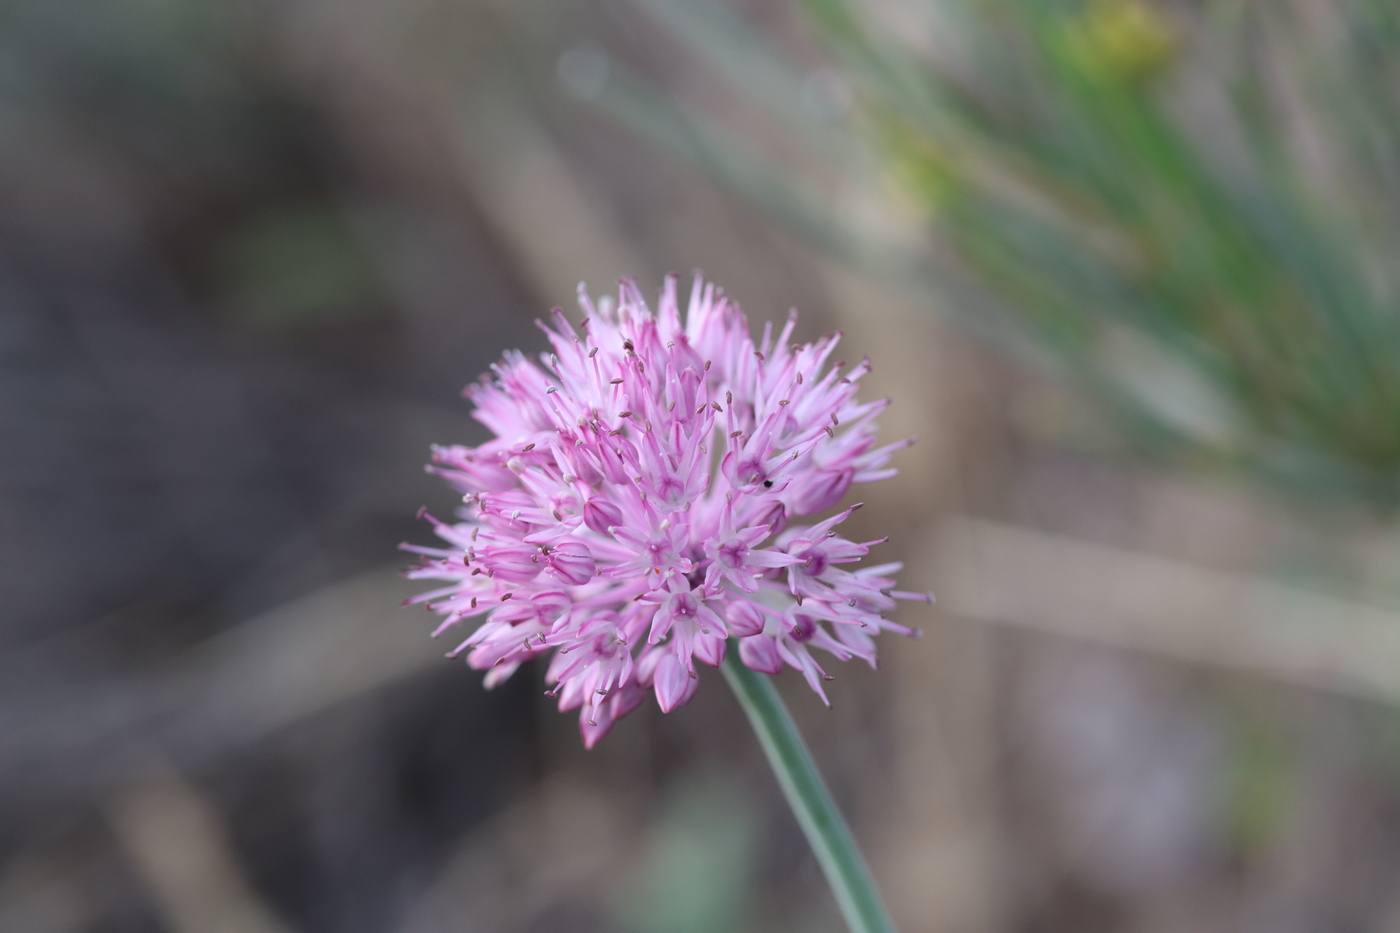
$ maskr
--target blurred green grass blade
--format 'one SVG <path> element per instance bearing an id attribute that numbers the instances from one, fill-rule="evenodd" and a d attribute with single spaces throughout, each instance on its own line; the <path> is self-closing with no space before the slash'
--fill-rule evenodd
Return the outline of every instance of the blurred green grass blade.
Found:
<path id="1" fill-rule="evenodd" d="M 622 66 L 612 67 L 607 85 L 594 104 L 641 135 L 693 163 L 788 225 L 810 242 L 833 255 L 883 275 L 905 278 L 916 273 L 918 259 L 907 247 L 877 239 L 878 234 L 856 230 L 830 194 L 823 195 L 799 177 L 801 173 L 773 162 L 723 129 L 687 113 L 652 89 L 646 82 Z"/>
<path id="2" fill-rule="evenodd" d="M 752 102 L 783 121 L 789 130 L 798 134 L 813 147 L 808 151 L 821 158 L 848 164 L 856 157 L 854 137 L 833 125 L 834 113 L 822 114 L 815 73 L 804 76 L 786 64 L 758 32 L 715 0 L 635 0 L 660 22 L 670 34 L 684 43 L 688 51 Z"/>
<path id="3" fill-rule="evenodd" d="M 846 0 L 801 0 L 800 5 L 856 85 L 864 117 L 853 124 L 930 217 L 930 225 L 955 256 L 900 257 L 892 266 L 911 287 L 937 290 L 967 272 L 1016 311 L 1024 328 L 1119 419 L 1125 434 L 1157 458 L 1223 463 L 1309 495 L 1324 492 L 1386 510 L 1400 504 L 1400 269 L 1391 258 L 1400 242 L 1400 8 L 1384 0 L 1331 0 L 1306 17 L 1292 6 L 1244 5 L 1187 10 L 1148 0 L 941 0 L 915 11 L 953 30 L 916 37 L 910 23 Z M 745 196 L 805 228 L 803 233 L 876 270 L 862 230 L 821 231 L 831 216 L 774 197 L 797 172 L 735 173 L 733 154 L 705 156 Z M 751 74 L 782 74 L 771 47 L 741 36 L 745 27 L 669 0 L 649 0 L 716 70 L 738 71 L 706 43 L 741 44 Z M 1224 435 L 1205 417 L 1184 417 L 1151 397 L 1119 359 L 1122 333 L 1151 344 L 1179 393 L 1198 396 L 1197 409 L 1229 411 Z M 792 91 L 766 78 L 735 81 L 760 103 Z M 1219 94 L 1217 110 L 1194 114 L 1203 88 Z"/>
<path id="4" fill-rule="evenodd" d="M 720 776 L 688 774 L 673 781 L 666 791 L 661 810 L 636 878 L 621 891 L 616 903 L 617 924 L 624 933 L 734 933 L 747 928 L 756 881 L 761 877 L 757 869 L 759 815 L 744 790 Z"/>

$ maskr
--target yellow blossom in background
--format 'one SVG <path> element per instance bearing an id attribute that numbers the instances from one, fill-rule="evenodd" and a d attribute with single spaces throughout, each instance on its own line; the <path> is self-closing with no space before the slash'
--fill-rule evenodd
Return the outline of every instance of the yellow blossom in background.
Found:
<path id="1" fill-rule="evenodd" d="M 1065 28 L 1063 47 L 1067 61 L 1084 76 L 1098 82 L 1131 85 L 1141 84 L 1157 74 L 1174 58 L 1177 48 L 1177 34 L 1168 20 L 1150 4 L 1134 0 L 1098 0 Z"/>
<path id="2" fill-rule="evenodd" d="M 884 186 L 891 200 L 900 209 L 923 219 L 932 219 L 964 183 L 952 152 L 925 134 L 903 123 L 890 122 L 885 128 L 884 139 L 887 158 Z"/>

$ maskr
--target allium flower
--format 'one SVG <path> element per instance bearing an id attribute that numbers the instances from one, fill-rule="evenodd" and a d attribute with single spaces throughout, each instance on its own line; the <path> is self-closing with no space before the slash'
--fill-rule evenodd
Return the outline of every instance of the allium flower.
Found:
<path id="1" fill-rule="evenodd" d="M 880 541 L 853 543 L 835 531 L 859 504 L 808 527 L 789 522 L 834 508 L 853 484 L 890 477 L 889 455 L 911 441 L 877 447 L 875 419 L 889 401 L 858 402 L 855 385 L 870 365 L 826 368 L 839 334 L 803 346 L 789 345 L 795 312 L 774 340 L 770 324 L 756 347 L 739 306 L 696 276 L 684 324 L 678 310 L 675 277 L 668 277 L 654 316 L 633 282 L 623 281 L 617 305 L 605 297 L 595 306 L 580 286 L 579 301 L 587 316 L 577 331 L 557 308 L 545 330 L 555 350 L 538 364 L 513 351 L 465 393 L 495 438 L 477 447 L 436 447 L 430 467 L 465 495 L 456 525 L 432 520 L 447 548 L 404 547 L 423 556 L 409 577 L 447 580 L 449 585 L 414 598 L 445 617 L 435 635 L 470 619 L 482 621 L 455 650 L 494 687 L 534 655 L 554 651 L 546 676 L 562 710 L 579 708 L 583 741 L 589 748 L 652 690 L 663 712 L 688 702 L 697 687 L 696 662 L 719 666 L 729 637 L 737 638 L 741 662 L 755 670 L 776 674 L 785 664 L 799 670 L 823 701 L 826 674 L 810 649 L 877 664 L 873 634 L 886 630 L 917 634 L 882 617 L 900 599 L 929 599 L 893 589 L 898 563 L 848 569 Z"/>

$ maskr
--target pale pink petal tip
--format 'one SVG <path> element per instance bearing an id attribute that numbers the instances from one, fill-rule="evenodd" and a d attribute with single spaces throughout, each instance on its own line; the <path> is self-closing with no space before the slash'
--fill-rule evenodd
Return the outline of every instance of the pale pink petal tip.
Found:
<path id="1" fill-rule="evenodd" d="M 421 560 L 407 575 L 446 583 L 414 599 L 445 618 L 437 633 L 459 624 L 471 632 L 449 656 L 462 656 L 494 687 L 536 655 L 550 654 L 546 678 L 561 710 L 578 710 L 582 740 L 590 748 L 651 693 L 665 713 L 687 703 L 699 687 L 696 662 L 718 667 L 732 636 L 742 664 L 767 674 L 794 667 L 828 706 L 822 682 L 831 679 L 810 650 L 878 665 L 872 635 L 885 631 L 919 634 L 884 618 L 900 599 L 932 600 L 932 595 L 895 590 L 894 564 L 854 568 L 879 541 L 852 543 L 835 530 L 860 504 L 808 526 L 800 519 L 835 508 L 854 485 L 891 476 L 890 455 L 908 442 L 876 445 L 876 418 L 888 400 L 861 403 L 856 391 L 870 361 L 845 371 L 831 359 L 839 333 L 802 346 L 791 343 L 795 312 L 780 329 L 769 325 L 756 345 L 739 307 L 697 274 L 683 315 L 672 275 L 653 314 L 632 280 L 621 280 L 617 301 L 578 296 L 587 318 L 575 326 L 557 309 L 540 325 L 552 347 L 536 361 L 512 350 L 464 394 L 494 438 L 476 447 L 435 446 L 429 468 L 464 496 L 458 522 L 448 524 L 425 513 L 445 547 L 402 546 Z"/>

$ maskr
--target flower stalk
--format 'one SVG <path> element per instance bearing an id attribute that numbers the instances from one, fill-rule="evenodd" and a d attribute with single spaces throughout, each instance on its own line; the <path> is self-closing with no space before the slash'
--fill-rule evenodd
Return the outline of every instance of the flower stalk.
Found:
<path id="1" fill-rule="evenodd" d="M 874 885 L 870 872 L 845 820 L 825 784 L 798 729 L 769 676 L 750 669 L 739 661 L 737 643 L 731 639 L 722 666 L 722 672 L 748 717 L 787 800 L 819 862 L 851 933 L 894 933 L 894 927 Z"/>

